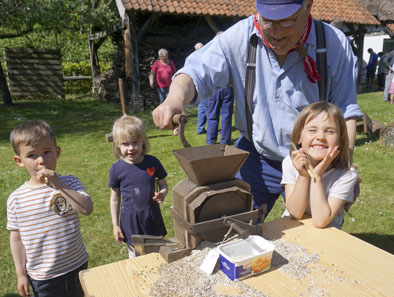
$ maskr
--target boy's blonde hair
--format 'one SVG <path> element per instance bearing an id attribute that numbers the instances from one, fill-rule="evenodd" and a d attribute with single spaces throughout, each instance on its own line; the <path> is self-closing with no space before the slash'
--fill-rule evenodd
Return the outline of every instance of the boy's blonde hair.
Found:
<path id="1" fill-rule="evenodd" d="M 12 145 L 14 152 L 18 155 L 20 154 L 19 147 L 20 144 L 35 146 L 45 137 L 49 136 L 53 142 L 55 147 L 57 146 L 56 138 L 51 127 L 45 122 L 41 120 L 29 120 L 21 123 L 11 131 L 10 136 L 10 141 Z"/>
<path id="2" fill-rule="evenodd" d="M 326 102 L 316 102 L 304 108 L 298 116 L 295 122 L 292 132 L 291 136 L 291 140 L 294 144 L 298 145 L 300 141 L 301 134 L 306 124 L 310 121 L 314 119 L 320 114 L 324 112 L 335 121 L 339 130 L 339 138 L 338 142 L 340 151 L 337 157 L 332 162 L 333 167 L 338 168 L 350 168 L 349 143 L 347 129 L 345 120 L 342 112 L 340 108 L 333 104 Z M 294 148 L 290 147 L 290 156 Z"/>
<path id="3" fill-rule="evenodd" d="M 131 141 L 139 141 L 143 143 L 142 150 L 142 156 L 149 152 L 149 143 L 145 131 L 143 123 L 139 118 L 133 116 L 129 116 L 125 115 L 115 121 L 112 131 L 113 137 L 113 153 L 116 159 L 120 159 L 122 156 L 119 147 L 120 143 Z"/>

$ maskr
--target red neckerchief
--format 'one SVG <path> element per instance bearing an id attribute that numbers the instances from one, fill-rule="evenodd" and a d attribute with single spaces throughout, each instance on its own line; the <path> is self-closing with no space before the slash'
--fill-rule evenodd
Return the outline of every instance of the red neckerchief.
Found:
<path id="1" fill-rule="evenodd" d="M 302 57 L 306 73 L 309 79 L 313 83 L 317 83 L 315 82 L 322 80 L 317 70 L 315 61 L 308 55 L 307 51 L 304 46 L 304 42 L 305 43 L 309 35 L 312 25 L 312 18 L 310 14 L 305 24 L 303 34 L 300 40 L 296 45 L 296 46 L 288 51 L 291 52 L 295 50 L 299 50 L 298 51 Z M 270 49 L 272 49 L 268 43 L 264 38 L 259 24 L 257 21 L 256 15 L 254 18 L 254 24 L 261 36 L 265 45 Z"/>

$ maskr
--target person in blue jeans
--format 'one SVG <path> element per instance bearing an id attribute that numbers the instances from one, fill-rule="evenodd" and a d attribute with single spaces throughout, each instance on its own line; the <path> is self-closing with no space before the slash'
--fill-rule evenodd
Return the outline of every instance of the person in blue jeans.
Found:
<path id="1" fill-rule="evenodd" d="M 204 134 L 207 132 L 205 128 L 207 122 L 208 112 L 208 100 L 201 100 L 199 104 L 198 105 L 197 124 L 197 129 L 196 133 L 199 134 Z M 199 42 L 195 44 L 195 51 L 196 51 L 200 50 L 203 46 L 203 44 Z"/>
<path id="2" fill-rule="evenodd" d="M 208 106 L 208 99 L 204 99 L 206 100 L 201 100 L 201 101 L 198 105 L 197 124 L 197 134 L 204 134 L 207 132 L 205 128 L 207 122 Z"/>
<path id="3" fill-rule="evenodd" d="M 219 120 L 221 114 L 221 133 L 220 144 L 231 144 L 231 135 L 232 119 L 234 100 L 233 90 L 232 86 L 227 88 L 224 88 L 219 91 L 212 97 L 208 98 L 208 110 L 207 115 L 208 119 L 207 130 L 207 144 L 212 144 L 216 143 L 218 134 Z"/>

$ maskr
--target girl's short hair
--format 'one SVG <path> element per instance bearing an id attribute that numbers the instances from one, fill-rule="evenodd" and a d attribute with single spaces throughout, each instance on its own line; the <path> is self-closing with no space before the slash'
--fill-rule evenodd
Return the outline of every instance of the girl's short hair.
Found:
<path id="1" fill-rule="evenodd" d="M 340 151 L 337 157 L 332 162 L 334 168 L 350 168 L 349 145 L 348 135 L 347 130 L 346 123 L 342 112 L 340 108 L 335 105 L 331 103 L 325 102 L 317 102 L 308 106 L 301 111 L 296 120 L 293 128 L 291 136 L 291 140 L 294 144 L 298 145 L 300 141 L 301 134 L 306 124 L 310 121 L 314 119 L 320 114 L 324 112 L 336 122 L 338 130 L 339 136 L 339 145 Z M 293 150 L 293 149 L 290 145 L 290 156 Z"/>
<path id="2" fill-rule="evenodd" d="M 21 123 L 12 130 L 10 134 L 10 141 L 12 145 L 14 152 L 18 155 L 20 154 L 19 145 L 21 144 L 35 146 L 45 137 L 49 136 L 53 142 L 55 147 L 57 146 L 56 138 L 52 129 L 47 123 L 41 120 L 29 120 Z"/>
<path id="3" fill-rule="evenodd" d="M 166 49 L 162 48 L 158 51 L 158 55 L 159 57 L 163 56 L 167 56 L 168 58 L 168 51 Z"/>
<path id="4" fill-rule="evenodd" d="M 116 159 L 120 159 L 122 156 L 119 147 L 120 143 L 131 141 L 131 142 L 135 141 L 139 141 L 143 143 L 142 150 L 142 156 L 149 152 L 149 143 L 145 131 L 143 123 L 139 118 L 132 116 L 125 115 L 115 121 L 112 131 L 113 137 L 113 153 Z"/>

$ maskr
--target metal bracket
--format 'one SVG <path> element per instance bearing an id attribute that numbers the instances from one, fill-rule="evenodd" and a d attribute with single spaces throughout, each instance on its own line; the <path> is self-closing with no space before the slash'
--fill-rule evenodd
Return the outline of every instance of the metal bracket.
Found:
<path id="1" fill-rule="evenodd" d="M 180 244 L 177 242 L 171 241 L 167 239 L 164 239 L 163 236 L 142 235 L 141 235 L 131 235 L 131 241 L 133 245 L 155 246 L 175 246 Z"/>
<path id="2" fill-rule="evenodd" d="M 175 221 L 184 229 L 189 233 L 194 234 L 208 231 L 220 228 L 227 225 L 229 225 L 224 222 L 229 222 L 237 223 L 238 225 L 247 226 L 249 227 L 244 227 L 253 234 L 255 234 L 261 230 L 261 227 L 253 225 L 253 223 L 257 222 L 260 217 L 261 219 L 262 210 L 260 209 L 255 210 L 238 214 L 228 216 L 224 216 L 220 218 L 202 222 L 193 224 L 186 222 L 184 218 L 173 208 L 171 208 L 171 213 Z M 249 223 L 245 222 L 249 221 Z"/>

